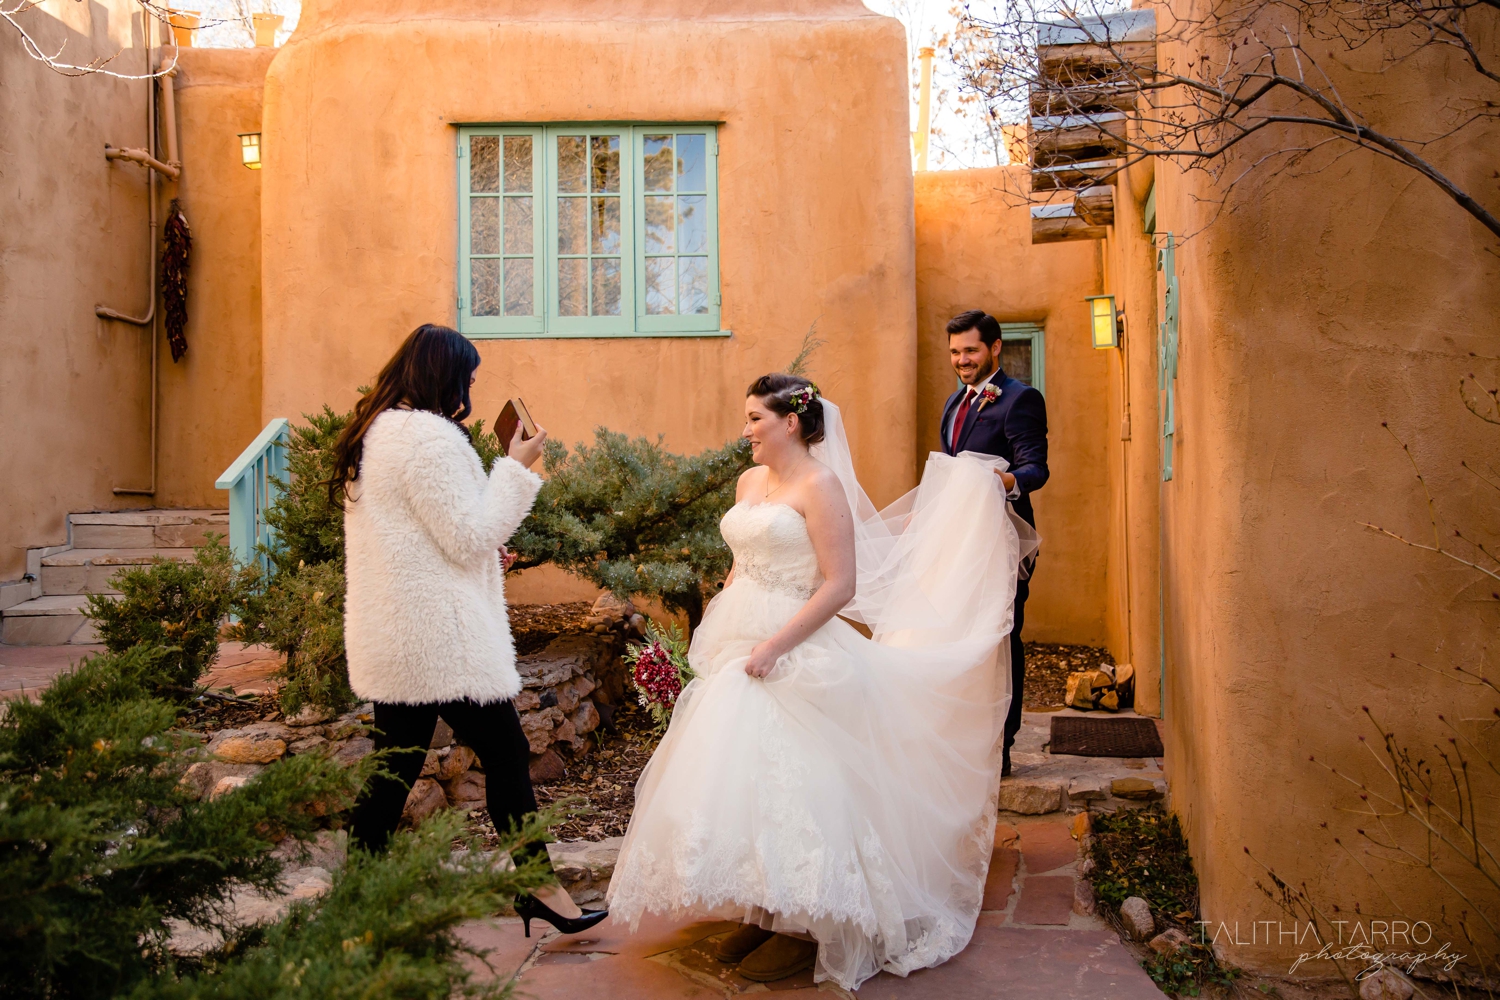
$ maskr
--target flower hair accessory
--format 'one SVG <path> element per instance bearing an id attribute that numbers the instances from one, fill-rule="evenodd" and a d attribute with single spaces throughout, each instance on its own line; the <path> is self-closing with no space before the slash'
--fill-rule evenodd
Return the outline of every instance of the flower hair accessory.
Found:
<path id="1" fill-rule="evenodd" d="M 800 414 L 806 411 L 813 401 L 821 397 L 820 391 L 815 383 L 810 383 L 806 386 L 794 390 L 787 396 L 793 412 Z"/>

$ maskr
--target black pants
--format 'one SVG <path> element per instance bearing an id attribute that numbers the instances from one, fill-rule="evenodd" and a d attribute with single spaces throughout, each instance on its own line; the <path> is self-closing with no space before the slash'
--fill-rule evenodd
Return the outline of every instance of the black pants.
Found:
<path id="1" fill-rule="evenodd" d="M 374 706 L 375 749 L 401 748 L 387 758 L 386 766 L 397 778 L 372 777 L 353 810 L 351 840 L 367 850 L 382 851 L 397 828 L 409 790 L 419 776 L 439 716 L 449 724 L 458 739 L 476 752 L 485 772 L 487 808 L 498 832 L 502 833 L 538 808 L 529 775 L 529 745 L 512 702 L 508 701 L 479 704 L 467 700 L 413 705 L 376 702 Z M 526 844 L 521 853 L 548 857 L 543 842 Z"/>
<path id="2" fill-rule="evenodd" d="M 1010 638 L 1011 650 L 1012 698 L 1004 727 L 1004 747 L 1008 750 L 1013 744 L 1021 726 L 1024 690 L 1025 668 L 1024 648 L 1021 636 L 1024 619 L 1024 607 L 1029 594 L 1029 579 L 1018 580 L 1014 604 L 1014 624 Z"/>

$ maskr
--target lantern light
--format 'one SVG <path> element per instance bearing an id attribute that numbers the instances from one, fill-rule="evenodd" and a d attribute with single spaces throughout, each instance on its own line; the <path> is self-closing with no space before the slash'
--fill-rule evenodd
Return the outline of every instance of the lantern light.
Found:
<path id="1" fill-rule="evenodd" d="M 1095 349 L 1119 348 L 1120 343 L 1119 328 L 1121 324 L 1113 295 L 1102 295 L 1085 297 L 1090 306 L 1092 345 Z"/>
<path id="2" fill-rule="evenodd" d="M 242 163 L 248 168 L 254 170 L 261 170 L 261 149 L 260 145 L 261 133 L 239 133 L 241 141 Z"/>

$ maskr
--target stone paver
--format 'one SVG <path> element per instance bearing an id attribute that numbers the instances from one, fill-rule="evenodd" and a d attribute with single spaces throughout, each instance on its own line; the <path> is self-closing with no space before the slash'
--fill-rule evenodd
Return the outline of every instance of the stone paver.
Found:
<path id="1" fill-rule="evenodd" d="M 1025 879 L 1021 896 L 1011 918 L 1013 923 L 1023 925 L 1070 925 L 1073 909 L 1075 877 L 1071 876 L 1031 875 Z"/>
<path id="2" fill-rule="evenodd" d="M 1011 847 L 998 847 L 993 850 L 981 908 L 986 911 L 1004 911 L 1008 907 L 1020 861 L 1020 852 Z"/>
<path id="3" fill-rule="evenodd" d="M 24 695 L 33 696 L 48 687 L 57 675 L 67 670 L 84 657 L 104 651 L 104 646 L 97 645 L 22 646 L 0 645 L 0 699 Z"/>
<path id="4" fill-rule="evenodd" d="M 1034 821 L 1018 824 L 1020 850 L 1026 862 L 1027 872 L 1034 874 L 1049 872 L 1078 860 L 1078 846 L 1070 831 L 1070 825 L 1054 820 L 1048 821 Z"/>

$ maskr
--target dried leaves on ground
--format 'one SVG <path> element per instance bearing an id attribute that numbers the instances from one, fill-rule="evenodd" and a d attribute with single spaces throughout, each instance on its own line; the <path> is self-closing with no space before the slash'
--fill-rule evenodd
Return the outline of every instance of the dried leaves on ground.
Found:
<path id="1" fill-rule="evenodd" d="M 1027 642 L 1025 646 L 1025 684 L 1022 707 L 1030 709 L 1061 708 L 1065 703 L 1065 691 L 1068 674 L 1075 672 L 1096 669 L 1099 665 L 1115 663 L 1108 651 L 1102 648 L 1079 645 L 1061 645 Z"/>
<path id="2" fill-rule="evenodd" d="M 509 608 L 510 623 L 518 655 L 525 655 L 542 650 L 552 639 L 562 634 L 587 632 L 591 628 L 585 621 L 591 611 L 591 603 L 581 601 L 560 604 L 516 605 Z"/>

